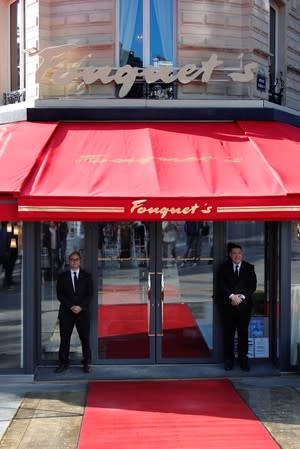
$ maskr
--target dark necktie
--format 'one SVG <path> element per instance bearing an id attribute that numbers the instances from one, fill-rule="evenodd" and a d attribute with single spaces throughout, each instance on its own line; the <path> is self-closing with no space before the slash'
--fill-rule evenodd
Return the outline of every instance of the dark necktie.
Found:
<path id="1" fill-rule="evenodd" d="M 74 283 L 74 291 L 76 291 L 78 277 L 77 279 L 77 273 L 75 272 L 73 272 L 74 278 L 73 277 Z"/>
<path id="2" fill-rule="evenodd" d="M 235 267 L 235 272 L 234 273 L 236 281 L 239 277 L 239 269 L 237 264 Z"/>

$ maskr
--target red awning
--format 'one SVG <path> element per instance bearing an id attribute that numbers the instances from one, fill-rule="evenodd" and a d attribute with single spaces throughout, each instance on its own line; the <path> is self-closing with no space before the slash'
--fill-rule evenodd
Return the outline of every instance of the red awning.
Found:
<path id="1" fill-rule="evenodd" d="M 29 175 L 34 165 L 39 158 L 47 142 L 57 125 L 56 123 L 41 123 L 17 122 L 0 126 L 0 219 L 16 221 L 18 217 L 17 202 L 17 198 L 20 192 L 24 182 Z"/>
<path id="2" fill-rule="evenodd" d="M 257 147 L 274 173 L 274 175 L 278 177 L 278 181 L 283 185 L 285 190 L 288 195 L 296 194 L 298 196 L 300 192 L 299 173 L 300 151 L 300 129 L 296 127 L 283 123 L 277 122 L 239 122 L 239 124 L 253 146 Z"/>
<path id="3" fill-rule="evenodd" d="M 270 122 L 170 123 L 59 123 L 42 152 L 35 147 L 35 163 L 23 186 L 18 200 L 19 217 L 26 220 L 150 220 L 173 219 L 179 220 L 276 219 L 300 219 L 300 179 L 297 174 L 300 154 L 300 129 L 287 124 Z M 31 124 L 38 127 L 43 124 Z"/>

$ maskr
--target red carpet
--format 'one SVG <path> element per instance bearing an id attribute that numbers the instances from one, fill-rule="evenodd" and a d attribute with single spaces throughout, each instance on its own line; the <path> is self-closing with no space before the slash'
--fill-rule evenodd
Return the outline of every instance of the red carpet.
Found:
<path id="1" fill-rule="evenodd" d="M 118 305 L 123 304 L 139 304 L 147 286 L 148 285 L 141 285 L 134 283 L 136 284 L 117 284 L 119 285 L 111 284 L 104 284 L 99 292 L 101 296 L 101 305 L 110 305 L 114 304 Z M 164 296 L 165 302 L 176 302 L 180 300 L 180 293 L 176 287 L 170 283 L 165 283 L 165 289 Z"/>
<path id="2" fill-rule="evenodd" d="M 98 311 L 99 358 L 144 358 L 149 356 L 148 320 L 146 304 L 125 304 L 123 305 L 100 305 Z M 164 333 L 162 347 L 162 352 L 164 357 L 205 357 L 209 356 L 209 349 L 193 317 L 188 305 L 184 304 L 164 304 Z"/>
<path id="3" fill-rule="evenodd" d="M 280 449 L 267 431 L 236 392 L 228 380 L 208 380 L 182 381 L 102 382 L 90 383 L 79 441 L 78 449 L 263 449 Z"/>

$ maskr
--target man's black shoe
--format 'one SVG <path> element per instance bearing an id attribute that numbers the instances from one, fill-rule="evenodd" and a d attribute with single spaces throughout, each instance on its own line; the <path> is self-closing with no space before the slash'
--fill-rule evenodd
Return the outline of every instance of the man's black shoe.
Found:
<path id="1" fill-rule="evenodd" d="M 240 366 L 241 370 L 246 371 L 246 372 L 250 371 L 250 367 L 247 359 L 242 359 L 240 362 Z"/>
<path id="2" fill-rule="evenodd" d="M 56 373 L 61 373 L 68 369 L 68 365 L 60 365 L 53 371 Z"/>
<path id="3" fill-rule="evenodd" d="M 227 372 L 228 371 L 233 369 L 233 361 L 231 360 L 226 360 L 224 364 L 224 368 Z"/>
<path id="4" fill-rule="evenodd" d="M 90 366 L 89 365 L 85 365 L 83 366 L 83 370 L 85 373 L 89 373 L 90 371 Z"/>

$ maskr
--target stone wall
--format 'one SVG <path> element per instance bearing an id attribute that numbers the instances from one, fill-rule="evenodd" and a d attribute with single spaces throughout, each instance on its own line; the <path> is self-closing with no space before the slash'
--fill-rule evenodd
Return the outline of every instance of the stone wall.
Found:
<path id="1" fill-rule="evenodd" d="M 182 67 L 187 64 L 195 64 L 198 68 L 215 53 L 223 63 L 214 70 L 209 82 L 202 82 L 201 77 L 193 82 L 186 84 L 178 83 L 177 94 L 179 99 L 268 99 L 269 61 L 269 14 L 270 2 L 266 0 L 178 0 L 176 8 L 177 19 L 176 26 L 176 67 Z M 25 46 L 27 50 L 26 63 L 26 98 L 52 99 L 59 98 L 89 98 L 114 99 L 116 90 L 114 82 L 105 85 L 100 82 L 88 85 L 78 77 L 67 83 L 55 84 L 50 80 L 54 72 L 49 70 L 46 76 L 36 82 L 36 70 L 45 60 L 42 53 L 38 53 L 46 48 L 69 44 L 73 46 L 69 55 L 73 59 L 73 63 L 69 61 L 66 65 L 70 70 L 80 66 L 84 68 L 91 67 L 115 66 L 116 62 L 117 18 L 117 0 L 26 0 L 26 39 Z M 283 79 L 284 85 L 282 104 L 300 111 L 300 0 L 274 0 L 272 4 L 278 12 L 279 24 L 279 52 L 276 76 Z M 234 71 L 243 71 L 246 65 L 252 62 L 257 63 L 259 70 L 266 76 L 266 90 L 257 90 L 256 75 L 250 82 L 244 83 L 232 81 L 228 74 Z M 9 33 L 8 24 L 8 0 L 0 0 L 0 19 L 2 43 L 0 51 L 1 60 L 9 63 L 8 42 Z M 9 77 L 5 65 L 1 63 L 0 74 L 0 87 L 2 92 L 9 89 Z"/>
<path id="2" fill-rule="evenodd" d="M 255 60 L 251 51 L 251 43 L 250 36 L 251 26 L 250 5 L 248 1 L 238 0 L 221 1 L 215 0 L 192 1 L 180 0 L 178 4 L 178 39 L 177 58 L 179 66 L 192 62 L 198 66 L 200 62 L 208 59 L 212 53 L 217 54 L 219 59 L 224 62 L 214 73 L 209 83 L 205 84 L 198 81 L 179 88 L 179 95 L 183 98 L 214 98 L 218 97 L 251 98 L 255 95 L 254 87 L 255 81 L 250 84 L 234 83 L 228 76 L 228 72 L 238 71 L 248 63 Z"/>
<path id="3" fill-rule="evenodd" d="M 80 60 L 82 66 L 86 67 L 91 66 L 97 66 L 114 65 L 115 55 L 115 12 L 116 10 L 115 1 L 103 0 L 90 0 L 85 2 L 78 0 L 40 0 L 40 49 L 68 44 L 79 47 L 73 50 L 73 55 L 76 66 Z M 114 98 L 115 87 L 113 84 L 102 86 L 93 85 L 87 86 L 79 80 L 75 80 L 65 86 L 54 86 L 52 82 L 48 80 L 44 77 L 42 82 L 40 82 L 40 93 L 39 98 L 96 96 L 106 98 Z"/>

